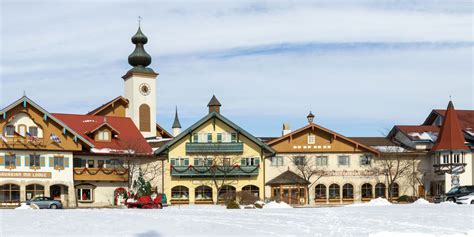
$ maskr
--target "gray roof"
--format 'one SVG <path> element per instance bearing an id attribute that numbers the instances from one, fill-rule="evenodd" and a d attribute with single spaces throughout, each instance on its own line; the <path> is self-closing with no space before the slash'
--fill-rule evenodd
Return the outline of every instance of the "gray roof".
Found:
<path id="1" fill-rule="evenodd" d="M 266 183 L 268 185 L 274 185 L 293 184 L 298 184 L 307 185 L 311 183 L 298 175 L 293 172 L 289 170 L 288 170 L 284 172 Z"/>
<path id="2" fill-rule="evenodd" d="M 178 118 L 177 106 L 176 108 L 174 121 L 172 127 L 173 128 L 181 128 L 181 125 Z"/>
<path id="3" fill-rule="evenodd" d="M 263 142 L 232 122 L 221 114 L 215 112 L 211 112 L 178 135 L 155 151 L 155 155 L 159 155 L 165 152 L 167 152 L 170 147 L 183 138 L 191 133 L 200 126 L 211 119 L 217 119 L 221 121 L 241 134 L 270 153 L 274 154 L 275 150 Z"/>

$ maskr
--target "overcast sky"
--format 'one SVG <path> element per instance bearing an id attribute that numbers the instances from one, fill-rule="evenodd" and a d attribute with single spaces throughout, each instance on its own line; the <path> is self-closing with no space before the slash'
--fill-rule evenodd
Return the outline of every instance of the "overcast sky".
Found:
<path id="1" fill-rule="evenodd" d="M 130 68 L 126 59 L 134 48 L 129 39 L 137 31 L 137 17 L 142 16 L 142 29 L 149 39 L 146 50 L 154 58 L 151 66 L 158 74 L 157 120 L 162 126 L 170 130 L 174 113 L 174 106 L 178 106 L 181 123 L 185 129 L 208 112 L 206 106 L 212 95 L 216 95 L 222 104 L 222 113 L 256 136 L 279 136 L 283 122 L 289 122 L 294 130 L 306 124 L 306 116 L 310 110 L 316 115 L 315 122 L 323 126 L 348 136 L 379 136 L 395 124 L 420 124 L 433 108 L 445 108 L 451 95 L 457 109 L 473 109 L 473 6 L 471 1 L 356 1 L 323 1 L 307 4 L 296 1 L 286 2 L 214 1 L 204 2 L 168 1 L 74 1 L 70 4 L 65 1 L 9 1 L 1 0 L 1 54 L 0 108 L 5 106 L 22 96 L 23 92 L 50 112 L 85 113 L 124 92 L 122 76 Z"/>

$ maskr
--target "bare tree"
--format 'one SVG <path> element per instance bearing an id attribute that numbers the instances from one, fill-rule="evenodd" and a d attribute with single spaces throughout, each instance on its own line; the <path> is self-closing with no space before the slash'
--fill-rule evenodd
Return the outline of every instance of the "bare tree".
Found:
<path id="1" fill-rule="evenodd" d="M 403 177 L 408 178 L 416 172 L 413 170 L 415 165 L 414 160 L 410 159 L 406 152 L 404 152 L 404 149 L 398 146 L 386 146 L 383 151 L 380 158 L 375 162 L 374 161 L 375 165 L 369 168 L 367 173 L 372 175 L 376 177 L 383 176 L 388 187 L 388 198 L 391 202 L 393 199 L 393 188 L 396 183 Z"/>
<path id="2" fill-rule="evenodd" d="M 316 163 L 315 159 L 312 159 L 306 156 L 293 156 L 292 159 L 292 163 L 294 164 L 299 175 L 309 183 L 308 188 L 308 190 L 319 180 L 326 175 L 327 175 L 327 173 L 323 166 L 318 166 Z M 307 204 L 309 204 L 309 197 L 307 200 Z"/>
<path id="3" fill-rule="evenodd" d="M 162 169 L 162 162 L 158 161 L 155 156 L 151 153 L 144 152 L 148 148 L 143 144 L 133 140 L 126 142 L 126 150 L 123 154 L 123 166 L 128 172 L 128 188 L 131 189 L 135 180 L 136 180 L 141 172 L 146 181 L 151 182 L 157 178 L 161 177 Z"/>

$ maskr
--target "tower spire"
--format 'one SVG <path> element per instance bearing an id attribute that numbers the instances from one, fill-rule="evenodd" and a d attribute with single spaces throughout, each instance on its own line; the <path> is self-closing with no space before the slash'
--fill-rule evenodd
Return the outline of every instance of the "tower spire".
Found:
<path id="1" fill-rule="evenodd" d="M 176 106 L 174 122 L 172 126 L 173 136 L 175 137 L 179 135 L 181 131 L 181 125 L 179 121 L 178 115 L 177 106 Z"/>

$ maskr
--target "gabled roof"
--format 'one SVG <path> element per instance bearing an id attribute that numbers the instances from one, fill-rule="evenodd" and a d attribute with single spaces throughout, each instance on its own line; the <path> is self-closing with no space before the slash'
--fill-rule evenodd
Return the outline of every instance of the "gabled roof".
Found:
<path id="1" fill-rule="evenodd" d="M 394 138 L 393 137 L 397 131 L 402 133 L 411 140 L 417 142 L 435 142 L 437 138 L 439 131 L 440 130 L 438 126 L 430 125 L 395 125 L 387 137 L 392 138 Z"/>
<path id="2" fill-rule="evenodd" d="M 122 117 L 89 115 L 71 114 L 52 114 L 65 123 L 87 139 L 90 143 L 94 144 L 96 150 L 91 152 L 101 153 L 107 151 L 107 153 L 124 153 L 133 150 L 138 154 L 152 154 L 152 149 L 130 118 Z M 106 118 L 107 124 L 115 129 L 119 134 L 111 139 L 111 141 L 96 141 L 87 135 L 87 134 L 103 124 L 105 118 Z"/>
<path id="3" fill-rule="evenodd" d="M 458 118 L 453 105 L 452 101 L 449 101 L 448 107 L 443 122 L 441 129 L 439 133 L 439 137 L 436 142 L 434 146 L 432 147 L 431 151 L 465 151 L 471 150 L 464 144 L 465 140 L 463 135 L 461 131 L 461 127 L 459 123 Z"/>
<path id="4" fill-rule="evenodd" d="M 57 123 L 67 131 L 74 135 L 76 137 L 81 141 L 93 149 L 94 145 L 79 133 L 55 116 L 44 109 L 29 98 L 25 96 L 21 97 L 21 98 L 7 106 L 4 109 L 0 110 L 0 114 L 4 117 L 5 117 L 9 110 L 10 110 L 21 104 L 26 108 L 26 104 L 29 104 L 44 114 L 45 118 L 50 119 Z"/>
<path id="5" fill-rule="evenodd" d="M 108 107 L 112 105 L 117 102 L 122 102 L 127 105 L 128 105 L 129 101 L 125 98 L 121 96 L 118 96 L 110 101 L 87 113 L 87 115 L 96 115 Z"/>
<path id="6" fill-rule="evenodd" d="M 156 127 L 158 132 L 162 135 L 162 138 L 173 138 L 173 135 L 172 135 L 163 128 L 157 123 L 156 122 Z"/>
<path id="7" fill-rule="evenodd" d="M 299 129 L 280 137 L 276 139 L 271 140 L 266 144 L 270 145 L 270 146 L 295 135 L 306 130 L 315 128 L 334 135 L 335 136 L 349 142 L 357 145 L 364 148 L 369 151 L 377 155 L 380 155 L 379 151 L 371 147 L 355 141 L 351 139 L 333 131 L 312 123 L 309 124 Z"/>
<path id="8" fill-rule="evenodd" d="M 266 150 L 271 153 L 276 153 L 273 149 L 266 144 L 243 129 L 235 124 L 224 116 L 220 114 L 215 112 L 211 112 L 187 129 L 182 132 L 177 136 L 173 139 L 168 142 L 155 151 L 155 154 L 158 155 L 166 151 L 173 145 L 180 140 L 190 134 L 196 129 L 211 119 L 215 118 L 221 121 L 253 142 Z"/>
<path id="9" fill-rule="evenodd" d="M 105 121 L 104 122 L 98 125 L 97 127 L 90 131 L 86 132 L 86 134 L 90 134 L 95 133 L 95 132 L 103 127 L 108 127 L 109 129 L 117 134 L 120 134 L 120 132 L 112 126 Z"/>
<path id="10" fill-rule="evenodd" d="M 298 184 L 307 185 L 311 183 L 298 175 L 293 172 L 289 170 L 287 170 L 276 177 L 267 182 L 266 185 L 277 185 L 294 184 Z"/>
<path id="11" fill-rule="evenodd" d="M 461 129 L 465 129 L 469 128 L 474 129 L 474 110 L 454 110 L 457 115 Z M 437 116 L 440 116 L 445 117 L 446 111 L 448 110 L 435 109 L 431 111 L 431 112 L 428 116 L 423 123 L 423 125 L 432 125 Z"/>

